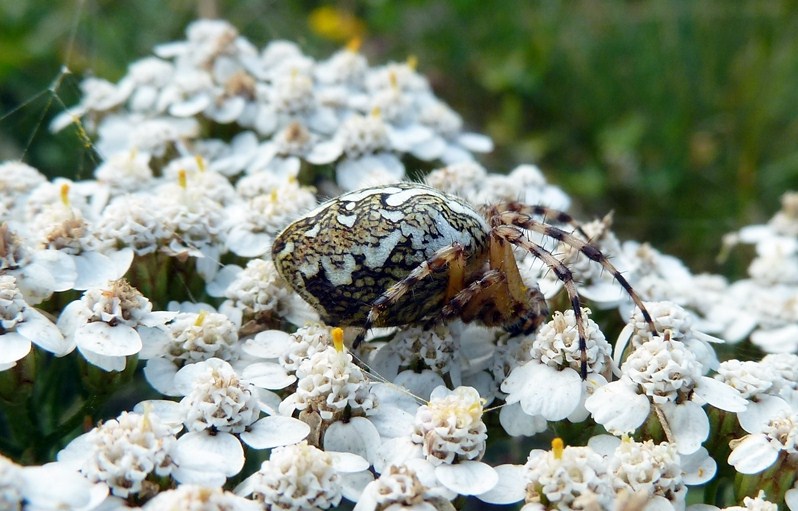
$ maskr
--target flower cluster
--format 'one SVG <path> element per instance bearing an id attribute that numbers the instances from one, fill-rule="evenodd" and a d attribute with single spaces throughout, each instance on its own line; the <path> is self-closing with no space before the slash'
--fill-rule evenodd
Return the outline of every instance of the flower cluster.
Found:
<path id="1" fill-rule="evenodd" d="M 617 239 L 611 217 L 562 227 L 573 237 L 600 248 L 644 301 L 646 312 L 634 306 L 609 273 L 566 242 L 551 246 L 529 231 L 526 238 L 563 264 L 586 306 L 579 310 L 551 265 L 518 250 L 518 266 L 529 293 L 539 293 L 553 312 L 528 336 L 461 320 L 373 329 L 356 351 L 346 347 L 360 333 L 320 323 L 318 314 L 283 281 L 269 255 L 274 238 L 284 226 L 335 192 L 405 179 L 407 162 L 428 162 L 426 182 L 481 207 L 516 200 L 566 211 L 572 200 L 533 165 L 523 164 L 503 174 L 490 172 L 473 159 L 491 147 L 489 138 L 463 131 L 463 120 L 435 95 L 413 59 L 371 68 L 355 42 L 325 60 L 312 59 L 291 42 L 274 41 L 259 49 L 224 21 L 201 20 L 189 25 L 186 40 L 157 46 L 155 55 L 133 63 L 118 84 L 92 77 L 82 82 L 83 99 L 53 122 L 56 130 L 73 124 L 92 140 L 102 160 L 91 180 L 48 179 L 21 161 L 0 164 L 0 428 L 5 435 L 0 446 L 0 509 L 329 509 L 352 502 L 357 510 L 454 509 L 467 499 L 534 509 L 687 509 L 708 482 L 727 509 L 768 509 L 778 503 L 798 511 L 798 240 L 798 194 L 785 193 L 782 208 L 768 224 L 744 227 L 725 241 L 756 245 L 747 277 L 733 282 L 720 275 L 694 275 L 683 262 L 644 243 Z M 555 440 L 550 451 L 531 449 L 555 431 L 568 441 Z M 768 354 L 758 360 L 739 359 L 753 347 Z M 102 415 L 129 403 L 131 411 Z"/>

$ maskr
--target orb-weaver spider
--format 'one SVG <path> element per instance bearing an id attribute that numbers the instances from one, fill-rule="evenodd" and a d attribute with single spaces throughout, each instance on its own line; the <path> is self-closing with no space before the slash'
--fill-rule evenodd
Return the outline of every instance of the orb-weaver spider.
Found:
<path id="1" fill-rule="evenodd" d="M 529 286 L 524 283 L 512 250 L 514 246 L 526 251 L 546 264 L 563 283 L 574 311 L 579 339 L 582 379 L 587 377 L 586 336 L 580 300 L 571 270 L 541 245 L 529 240 L 526 230 L 566 243 L 602 266 L 618 281 L 642 312 L 653 334 L 657 333 L 648 311 L 628 282 L 599 249 L 575 235 L 535 218 L 541 215 L 555 222 L 576 224 L 569 215 L 543 207 L 511 202 L 485 207 L 482 214 L 462 199 L 418 183 L 397 183 L 348 192 L 321 205 L 289 225 L 274 240 L 272 254 L 277 270 L 296 292 L 314 307 L 326 324 L 363 326 L 363 331 L 356 340 L 356 345 L 370 327 L 430 324 L 459 318 L 465 322 L 478 321 L 488 326 L 500 326 L 513 333 L 532 333 L 548 315 L 547 304 L 537 285 Z"/>

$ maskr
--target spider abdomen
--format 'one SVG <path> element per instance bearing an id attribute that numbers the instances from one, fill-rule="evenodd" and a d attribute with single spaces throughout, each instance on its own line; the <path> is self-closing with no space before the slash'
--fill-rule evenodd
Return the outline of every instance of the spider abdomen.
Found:
<path id="1" fill-rule="evenodd" d="M 467 273 L 484 263 L 488 245 L 489 227 L 481 215 L 461 199 L 417 183 L 398 183 L 349 192 L 327 202 L 290 224 L 274 240 L 272 255 L 276 268 L 293 289 L 318 311 L 323 321 L 335 325 L 362 325 L 376 300 L 392 285 L 399 281 L 442 248 L 456 245 L 461 247 L 465 256 Z M 411 290 L 381 316 L 375 326 L 391 326 L 415 323 L 439 310 L 444 305 L 447 283 L 447 272 L 441 271 L 417 282 Z"/>

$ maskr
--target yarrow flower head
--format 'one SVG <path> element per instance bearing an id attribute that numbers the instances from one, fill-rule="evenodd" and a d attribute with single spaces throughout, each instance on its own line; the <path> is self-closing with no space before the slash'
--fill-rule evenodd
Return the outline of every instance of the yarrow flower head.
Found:
<path id="1" fill-rule="evenodd" d="M 569 416 L 575 421 L 582 421 L 586 416 L 581 406 L 587 394 L 587 388 L 581 377 L 582 362 L 579 335 L 573 310 L 569 310 L 564 313 L 555 312 L 552 320 L 542 326 L 532 342 L 529 361 L 513 369 L 501 385 L 502 392 L 507 393 L 506 402 L 510 405 L 518 402 L 526 415 L 541 416 L 548 420 L 560 420 Z M 590 310 L 582 308 L 582 318 L 586 333 L 588 379 L 594 387 L 606 384 L 606 380 L 601 373 L 605 373 L 610 364 L 611 348 L 597 324 L 589 318 Z"/>
<path id="2" fill-rule="evenodd" d="M 731 441 L 732 451 L 728 459 L 729 464 L 733 465 L 736 470 L 744 474 L 753 474 L 761 472 L 774 464 L 783 453 L 785 457 L 794 458 L 798 451 L 798 414 L 782 410 L 763 427 L 761 432 L 750 434 L 740 439 Z"/>
<path id="3" fill-rule="evenodd" d="M 174 375 L 184 365 L 213 358 L 217 358 L 234 363 L 240 356 L 237 325 L 222 314 L 202 310 L 198 313 L 180 313 L 164 327 L 169 335 L 145 338 L 140 358 L 148 361 L 144 371 L 146 378 L 154 388 L 167 395 L 179 395 L 174 386 Z"/>
<path id="4" fill-rule="evenodd" d="M 141 335 L 161 336 L 167 334 L 159 328 L 173 317 L 174 313 L 152 311 L 152 304 L 137 290 L 123 279 L 110 282 L 102 288 L 92 288 L 85 292 L 82 298 L 69 304 L 62 313 L 57 324 L 66 337 L 81 353 L 88 361 L 106 371 L 122 371 L 126 365 L 126 357 L 137 354 L 142 348 Z"/>
<path id="5" fill-rule="evenodd" d="M 16 284 L 16 280 L 13 276 L 0 274 L 0 347 L 0 371 L 10 368 L 19 360 L 26 356 L 31 350 L 32 343 L 58 356 L 62 356 L 71 351 L 70 346 L 56 326 L 46 316 L 27 304 Z"/>
<path id="6" fill-rule="evenodd" d="M 654 406 L 659 418 L 667 423 L 680 454 L 690 454 L 698 450 L 709 434 L 709 422 L 702 405 L 707 403 L 724 410 L 738 412 L 745 410 L 747 402 L 737 391 L 722 382 L 702 375 L 703 369 L 693 353 L 681 342 L 670 340 L 667 331 L 664 337 L 654 337 L 641 345 L 631 353 L 621 368 L 622 372 L 621 379 L 600 387 L 586 400 L 585 405 L 596 421 L 613 433 L 623 433 L 633 431 L 645 421 Z"/>
<path id="7" fill-rule="evenodd" d="M 211 487 L 189 484 L 182 484 L 176 488 L 160 492 L 141 508 L 145 511 L 157 511 L 167 509 L 174 511 L 258 511 L 262 509 L 261 504 L 217 487 Z"/>
<path id="8" fill-rule="evenodd" d="M 427 460 L 435 465 L 450 464 L 460 461 L 480 460 L 486 448 L 487 428 L 482 419 L 483 408 L 481 398 L 475 389 L 468 387 L 460 387 L 451 391 L 442 386 L 434 390 L 428 404 L 420 407 L 416 413 L 415 431 L 412 436 L 413 442 L 421 445 L 423 453 Z"/>
<path id="9" fill-rule="evenodd" d="M 260 469 L 237 488 L 236 493 L 243 495 L 251 495 L 268 508 L 298 511 L 328 509 L 338 505 L 342 498 L 342 477 L 336 469 L 332 455 L 304 442 L 274 449 L 269 460 L 263 463 Z"/>
<path id="10" fill-rule="evenodd" d="M 449 511 L 455 509 L 449 500 L 446 490 L 437 485 L 427 486 L 417 472 L 404 465 L 399 466 L 391 465 L 374 481 L 367 485 L 359 499 L 356 507 L 357 511 L 379 511 L 397 509 L 412 511 L 425 511 L 434 509 Z"/>
<path id="11" fill-rule="evenodd" d="M 523 509 L 563 509 L 588 508 L 611 509 L 614 498 L 614 492 L 609 471 L 605 459 L 589 447 L 563 447 L 561 439 L 555 439 L 552 443 L 552 451 L 532 451 L 526 464 L 527 493 L 525 500 L 527 504 Z"/>
<path id="12" fill-rule="evenodd" d="M 636 442 L 628 438 L 624 438 L 609 459 L 608 469 L 612 476 L 613 487 L 617 495 L 624 491 L 629 496 L 642 493 L 649 498 L 667 499 L 676 509 L 683 508 L 687 489 L 682 477 L 682 467 L 680 458 L 673 444 L 666 443 L 656 444 L 650 440 L 643 442 Z"/>
<path id="13" fill-rule="evenodd" d="M 59 461 L 75 467 L 90 481 L 102 482 L 108 485 L 112 494 L 124 498 L 130 495 L 153 493 L 158 490 L 157 477 L 169 476 L 175 468 L 172 457 L 172 450 L 176 441 L 175 436 L 170 426 L 161 421 L 158 416 L 150 412 L 142 414 L 123 412 L 118 418 L 107 421 L 85 434 L 72 441 L 58 456 Z"/>
<path id="14" fill-rule="evenodd" d="M 183 423 L 188 432 L 178 439 L 174 452 L 175 463 L 179 467 L 174 476 L 180 481 L 199 484 L 222 485 L 225 479 L 240 472 L 244 463 L 244 451 L 238 438 L 257 450 L 298 442 L 309 434 L 309 427 L 297 419 L 275 415 L 260 418 L 261 410 L 260 391 L 251 383 L 242 379 L 228 362 L 215 358 L 184 366 L 175 376 L 175 388 L 185 396 L 177 406 L 176 415 Z"/>

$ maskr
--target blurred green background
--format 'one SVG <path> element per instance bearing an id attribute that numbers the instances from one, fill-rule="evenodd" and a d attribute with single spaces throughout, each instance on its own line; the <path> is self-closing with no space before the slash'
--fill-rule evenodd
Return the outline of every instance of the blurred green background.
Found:
<path id="1" fill-rule="evenodd" d="M 578 215 L 590 219 L 614 209 L 618 236 L 648 241 L 664 251 L 682 257 L 694 270 L 736 274 L 745 269 L 742 260 L 716 264 L 722 234 L 749 223 L 767 220 L 778 208 L 781 193 L 798 187 L 798 14 L 794 1 L 716 1 L 608 0 L 602 1 L 485 2 L 474 0 L 363 0 L 343 2 L 281 1 L 96 0 L 92 1 L 0 0 L 0 159 L 22 159 L 50 175 L 89 177 L 97 160 L 71 130 L 52 136 L 45 126 L 65 105 L 77 103 L 79 78 L 91 74 L 118 81 L 131 61 L 149 55 L 154 44 L 183 38 L 184 25 L 199 15 L 225 17 L 258 47 L 275 38 L 292 39 L 313 57 L 324 58 L 358 34 L 372 65 L 414 56 L 440 96 L 462 115 L 470 129 L 488 133 L 496 143 L 496 150 L 481 160 L 490 170 L 507 171 L 519 163 L 538 162 L 549 180 L 563 187 L 574 198 Z M 49 92 L 64 64 L 74 73 L 57 81 L 55 95 Z"/>

